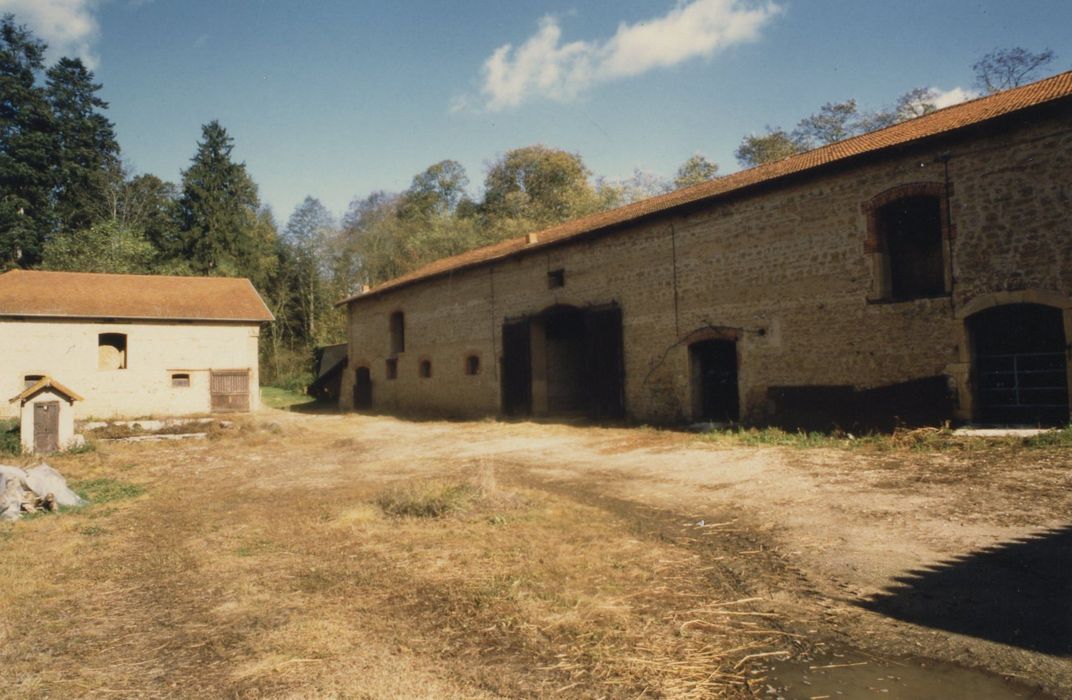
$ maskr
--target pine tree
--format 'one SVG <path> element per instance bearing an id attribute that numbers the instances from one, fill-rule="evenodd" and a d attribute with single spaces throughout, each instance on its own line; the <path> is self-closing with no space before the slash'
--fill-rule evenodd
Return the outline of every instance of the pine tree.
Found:
<path id="1" fill-rule="evenodd" d="M 96 95 L 102 86 L 93 82 L 94 76 L 79 59 L 61 58 L 46 74 L 46 95 L 52 111 L 58 138 L 57 185 L 55 200 L 55 214 L 62 231 L 75 231 L 87 228 L 95 222 L 92 214 L 106 197 L 109 179 L 119 167 L 119 149 L 113 125 L 102 113 L 109 105 Z"/>
<path id="2" fill-rule="evenodd" d="M 46 45 L 35 38 L 25 26 L 16 25 L 12 14 L 7 14 L 0 21 L 0 268 L 13 265 L 29 266 L 38 262 L 44 245 L 53 230 L 51 198 L 54 181 L 53 165 L 56 153 L 56 142 L 54 124 L 44 92 L 34 83 L 42 68 Z"/>
<path id="3" fill-rule="evenodd" d="M 247 172 L 244 164 L 232 161 L 233 140 L 216 120 L 202 126 L 202 137 L 190 167 L 182 173 L 182 191 L 178 207 L 184 254 L 194 272 L 199 274 L 259 277 L 262 273 L 265 241 L 258 228 L 258 200 L 257 187 Z"/>

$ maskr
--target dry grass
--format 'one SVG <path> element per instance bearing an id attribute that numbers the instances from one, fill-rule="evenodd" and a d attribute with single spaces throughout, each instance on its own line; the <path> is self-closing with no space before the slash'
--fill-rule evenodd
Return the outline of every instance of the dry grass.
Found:
<path id="1" fill-rule="evenodd" d="M 400 477 L 364 470 L 358 443 L 335 443 L 277 423 L 250 420 L 199 444 L 110 445 L 91 454 L 59 456 L 53 463 L 75 483 L 128 498 L 104 498 L 77 512 L 5 526 L 0 533 L 0 676 L 9 690 L 25 697 L 63 696 L 396 697 L 707 697 L 742 693 L 742 660 L 751 654 L 788 649 L 775 617 L 726 573 L 712 552 L 666 528 L 644 531 L 620 513 L 511 481 L 507 467 L 461 460 Z"/>

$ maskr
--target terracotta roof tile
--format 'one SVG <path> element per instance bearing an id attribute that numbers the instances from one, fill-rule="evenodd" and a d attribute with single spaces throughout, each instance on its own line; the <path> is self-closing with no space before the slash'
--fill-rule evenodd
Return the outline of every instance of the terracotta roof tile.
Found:
<path id="1" fill-rule="evenodd" d="M 143 319 L 266 322 L 274 318 L 249 280 L 242 278 L 161 276 L 15 270 L 0 275 L 0 316 L 21 316 L 71 318 Z"/>
<path id="2" fill-rule="evenodd" d="M 567 222 L 525 237 L 519 237 L 435 261 L 414 271 L 383 283 L 369 291 L 343 300 L 340 304 L 368 297 L 421 280 L 548 246 L 568 239 L 678 207 L 726 195 L 737 190 L 800 173 L 842 160 L 950 132 L 1024 109 L 1072 96 L 1072 70 L 1034 83 L 948 107 L 917 118 L 776 161 L 614 209 Z M 528 242 L 533 235 L 536 242 Z"/>
<path id="3" fill-rule="evenodd" d="M 41 391 L 47 388 L 55 389 L 55 391 L 68 397 L 71 402 L 85 400 L 82 396 L 69 389 L 47 374 L 32 385 L 28 387 L 17 395 L 9 399 L 9 403 L 13 403 L 17 401 L 25 401 L 35 396 Z"/>

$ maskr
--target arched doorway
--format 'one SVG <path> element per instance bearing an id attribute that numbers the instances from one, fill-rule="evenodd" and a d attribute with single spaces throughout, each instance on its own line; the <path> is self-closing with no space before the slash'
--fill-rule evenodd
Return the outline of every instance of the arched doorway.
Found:
<path id="1" fill-rule="evenodd" d="M 368 410 L 372 408 L 372 384 L 370 371 L 368 367 L 357 367 L 355 374 L 354 395 L 354 410 Z"/>
<path id="2" fill-rule="evenodd" d="M 988 308 L 969 317 L 967 323 L 972 345 L 972 380 L 975 409 L 973 418 L 978 422 L 1003 424 L 1056 425 L 1067 424 L 1069 420 L 1068 349 L 1062 309 L 1041 304 L 1015 303 Z"/>
<path id="3" fill-rule="evenodd" d="M 596 418 L 621 417 L 624 413 L 622 312 L 616 304 L 583 308 L 565 305 L 552 306 L 536 315 L 505 321 L 502 330 L 503 345 L 502 368 L 502 408 L 505 415 L 581 415 Z"/>

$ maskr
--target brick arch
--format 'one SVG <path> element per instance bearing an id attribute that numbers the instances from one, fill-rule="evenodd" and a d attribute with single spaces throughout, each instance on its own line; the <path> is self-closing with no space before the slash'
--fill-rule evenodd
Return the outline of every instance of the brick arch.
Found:
<path id="1" fill-rule="evenodd" d="M 687 334 L 684 339 L 684 345 L 690 345 L 699 342 L 711 340 L 718 340 L 735 341 L 739 340 L 740 334 L 740 328 L 721 326 L 705 326 L 696 329 Z"/>
<path id="2" fill-rule="evenodd" d="M 1041 289 L 1028 289 L 1017 291 L 999 291 L 981 295 L 974 298 L 959 308 L 956 313 L 957 319 L 965 319 L 987 309 L 1010 304 L 1027 303 L 1043 305 L 1067 310 L 1072 308 L 1072 297 L 1057 291 Z"/>
<path id="3" fill-rule="evenodd" d="M 930 181 L 921 181 L 899 185 L 880 192 L 862 205 L 863 212 L 866 216 L 867 230 L 865 241 L 865 253 L 877 253 L 883 251 L 883 242 L 879 233 L 878 218 L 878 211 L 883 207 L 898 200 L 910 197 L 928 196 L 937 198 L 939 203 L 939 212 L 942 238 L 946 241 L 955 237 L 955 229 L 949 224 L 949 199 L 952 195 L 952 186 L 942 182 Z"/>

